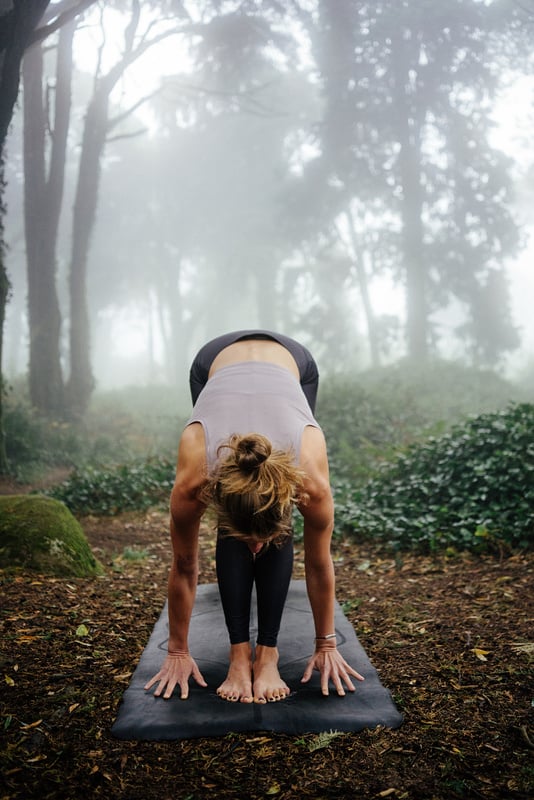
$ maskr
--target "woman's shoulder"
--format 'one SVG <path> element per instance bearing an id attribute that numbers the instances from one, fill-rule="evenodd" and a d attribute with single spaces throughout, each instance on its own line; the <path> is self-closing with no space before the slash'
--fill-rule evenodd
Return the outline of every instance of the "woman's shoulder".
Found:
<path id="1" fill-rule="evenodd" d="M 185 427 L 181 435 L 178 453 L 178 468 L 196 471 L 201 467 L 205 470 L 206 458 L 206 447 L 204 430 L 201 422 L 192 422 Z"/>
<path id="2" fill-rule="evenodd" d="M 301 442 L 300 465 L 307 475 L 311 483 L 321 483 L 328 480 L 328 461 L 326 441 L 322 429 L 308 424 L 304 429 L 302 436 Z"/>

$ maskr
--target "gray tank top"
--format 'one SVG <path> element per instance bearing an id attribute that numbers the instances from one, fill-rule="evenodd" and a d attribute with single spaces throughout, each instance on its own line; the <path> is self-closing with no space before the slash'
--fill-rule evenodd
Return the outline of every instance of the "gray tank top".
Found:
<path id="1" fill-rule="evenodd" d="M 276 449 L 289 450 L 295 454 L 295 463 L 299 462 L 302 433 L 306 426 L 320 427 L 314 417 L 299 382 L 287 369 L 267 362 L 247 361 L 221 368 L 209 379 L 198 397 L 187 425 L 196 422 L 201 423 L 205 434 L 208 468 L 212 470 L 217 460 L 217 448 L 234 434 L 260 433 L 267 437 Z"/>

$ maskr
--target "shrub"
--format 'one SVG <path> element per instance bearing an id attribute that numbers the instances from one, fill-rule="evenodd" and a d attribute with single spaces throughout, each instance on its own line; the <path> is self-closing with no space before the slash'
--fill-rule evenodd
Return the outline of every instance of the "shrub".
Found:
<path id="1" fill-rule="evenodd" d="M 174 482 L 175 464 L 169 460 L 153 458 L 144 461 L 103 468 L 88 467 L 74 471 L 67 480 L 47 491 L 47 495 L 63 502 L 74 513 L 82 515 L 92 514 L 111 515 L 128 510 L 143 510 L 163 501 L 167 501 Z"/>
<path id="2" fill-rule="evenodd" d="M 115 464 L 155 456 L 174 459 L 180 432 L 185 420 L 174 409 L 174 393 L 162 387 L 135 388 L 122 392 L 97 393 L 93 399 L 90 410 L 83 421 L 74 423 L 64 420 L 51 420 L 40 415 L 31 407 L 25 387 L 20 385 L 5 392 L 4 425 L 10 474 L 21 482 L 32 482 L 54 467 L 78 468 L 88 464 Z"/>
<path id="3" fill-rule="evenodd" d="M 321 383 L 317 407 L 317 417 L 326 434 L 332 471 L 337 479 L 346 479 L 353 486 L 369 479 L 383 463 L 391 460 L 409 444 L 440 433 L 469 415 L 492 411 L 506 406 L 509 401 L 525 399 L 515 387 L 492 372 L 473 369 L 450 362 L 439 361 L 420 368 L 401 363 L 380 369 L 370 370 L 352 378 L 334 377 L 325 379 Z"/>
<path id="4" fill-rule="evenodd" d="M 84 449 L 80 438 L 71 424 L 46 420 L 39 416 L 24 400 L 9 398 L 4 407 L 4 426 L 6 438 L 6 452 L 14 476 L 21 480 L 32 478 L 33 474 L 53 466 L 72 466 L 78 458 L 82 458 Z"/>
<path id="5" fill-rule="evenodd" d="M 93 396 L 88 414 L 85 421 L 85 428 L 87 436 L 93 439 L 98 437 L 103 440 L 113 442 L 120 446 L 120 454 L 115 456 L 114 461 L 153 456 L 168 458 L 175 458 L 180 433 L 188 417 L 181 409 L 184 404 L 177 390 L 166 386 L 147 386 L 98 392 Z"/>
<path id="6" fill-rule="evenodd" d="M 397 549 L 414 548 L 426 552 L 449 546 L 459 549 L 477 549 L 500 544 L 526 548 L 534 546 L 534 404 L 512 404 L 504 411 L 483 414 L 454 427 L 446 434 L 411 446 L 390 465 L 384 466 L 378 475 L 361 488 L 351 491 L 346 482 L 337 483 L 337 522 L 340 529 L 354 534 L 374 537 Z"/>

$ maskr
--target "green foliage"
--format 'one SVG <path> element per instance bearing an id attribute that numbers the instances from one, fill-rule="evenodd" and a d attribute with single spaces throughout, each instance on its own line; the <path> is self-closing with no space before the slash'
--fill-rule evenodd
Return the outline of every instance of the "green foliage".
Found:
<path id="1" fill-rule="evenodd" d="M 101 574 L 103 570 L 94 557 L 81 527 L 79 523 L 61 502 L 42 496 L 12 495 L 0 497 L 0 568 L 22 567 L 57 576 L 85 577 Z"/>
<path id="2" fill-rule="evenodd" d="M 97 393 L 93 398 L 85 426 L 86 435 L 92 440 L 99 438 L 104 442 L 112 442 L 120 448 L 120 455 L 115 454 L 114 463 L 128 458 L 155 455 L 171 458 L 175 457 L 180 433 L 189 412 L 180 410 L 190 408 L 190 399 L 188 395 L 184 399 L 177 391 L 166 386 L 153 385 L 144 387 L 131 387 Z"/>
<path id="3" fill-rule="evenodd" d="M 118 464 L 147 458 L 154 454 L 159 457 L 174 458 L 183 421 L 173 410 L 174 402 L 173 393 L 160 387 L 140 388 L 97 394 L 83 424 L 46 419 L 31 408 L 24 388 L 17 387 L 9 391 L 6 399 L 5 418 L 6 444 L 10 474 L 22 482 L 31 482 L 54 467 L 81 468 L 88 465 Z"/>
<path id="4" fill-rule="evenodd" d="M 423 424 L 416 411 L 404 403 L 397 405 L 397 399 L 377 391 L 371 391 L 356 381 L 342 378 L 336 378 L 329 381 L 318 397 L 317 418 L 324 431 L 328 447 L 331 470 L 338 478 L 344 477 L 359 482 L 367 478 L 370 470 L 397 448 L 411 441 L 414 434 Z"/>
<path id="5" fill-rule="evenodd" d="M 512 385 L 493 374 L 467 369 L 454 364 L 437 363 L 421 371 L 401 365 L 370 371 L 353 379 L 334 377 L 322 380 L 317 415 L 327 437 L 337 515 L 337 531 L 357 531 L 359 535 L 379 536 L 394 547 L 416 547 L 427 550 L 447 545 L 477 547 L 489 546 L 496 536 L 515 544 L 523 541 L 516 529 L 500 533 L 492 516 L 474 514 L 480 496 L 473 492 L 471 506 L 463 505 L 453 529 L 444 527 L 443 514 L 438 515 L 435 500 L 433 507 L 419 497 L 412 507 L 405 508 L 404 471 L 411 476 L 416 487 L 431 470 L 421 454 L 435 451 L 437 443 L 457 435 L 449 428 L 472 412 L 499 409 L 518 394 Z M 111 515 L 129 510 L 142 510 L 161 503 L 167 504 L 174 477 L 176 448 L 183 421 L 173 414 L 174 394 L 159 388 L 131 389 L 97 396 L 83 430 L 62 424 L 43 422 L 22 401 L 10 404 L 10 444 L 18 449 L 18 471 L 38 460 L 47 465 L 61 464 L 75 467 L 68 480 L 48 490 L 48 495 L 64 502 L 73 513 Z M 296 512 L 294 518 L 295 539 L 302 539 L 302 517 Z M 387 484 L 387 477 L 397 464 L 399 474 Z M 477 522 L 463 522 L 469 507 Z M 459 474 L 459 486 L 467 485 L 463 475 Z M 424 487 L 421 494 L 426 499 L 430 490 Z M 509 462 L 501 458 L 503 473 Z M 438 475 L 446 469 L 440 465 Z"/>
<path id="6" fill-rule="evenodd" d="M 301 738 L 295 741 L 297 744 L 305 748 L 308 752 L 312 752 L 329 747 L 336 738 L 346 735 L 343 732 L 335 730 L 331 730 L 322 732 L 309 738 Z"/>
<path id="7" fill-rule="evenodd" d="M 152 458 L 148 460 L 100 468 L 88 467 L 74 471 L 66 481 L 54 487 L 47 492 L 48 496 L 62 501 L 73 513 L 81 515 L 93 514 L 110 515 L 129 510 L 142 510 L 168 499 L 174 481 L 175 463 L 163 458 Z"/>
<path id="8" fill-rule="evenodd" d="M 346 483 L 338 485 L 337 527 L 356 536 L 371 536 L 396 549 L 412 548 L 425 552 L 446 548 L 480 550 L 492 547 L 532 547 L 534 543 L 534 404 L 511 404 L 507 409 L 480 415 L 454 427 L 447 434 L 412 445 L 391 464 L 383 466 L 379 475 L 360 488 L 351 491 Z"/>
<path id="9" fill-rule="evenodd" d="M 146 549 L 141 549 L 133 547 L 125 547 L 121 556 L 123 560 L 128 561 L 144 561 L 148 556 L 150 552 Z"/>
<path id="10" fill-rule="evenodd" d="M 45 469 L 56 466 L 71 466 L 88 453 L 79 435 L 71 424 L 47 420 L 39 416 L 24 399 L 9 396 L 5 406 L 4 419 L 7 457 L 11 474 L 21 481 L 30 480 Z"/>
<path id="11" fill-rule="evenodd" d="M 350 379 L 338 375 L 322 380 L 318 401 L 317 417 L 326 435 L 332 472 L 336 479 L 347 480 L 353 486 L 367 480 L 383 463 L 390 460 L 408 445 L 431 434 L 436 435 L 466 416 L 505 407 L 510 400 L 525 399 L 523 393 L 491 371 L 474 370 L 452 362 L 437 361 L 420 368 L 402 362 L 385 368 L 370 370 Z"/>

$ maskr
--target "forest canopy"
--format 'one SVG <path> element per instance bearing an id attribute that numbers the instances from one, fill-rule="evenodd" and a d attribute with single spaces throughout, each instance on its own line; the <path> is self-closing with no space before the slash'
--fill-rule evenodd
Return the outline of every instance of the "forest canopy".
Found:
<path id="1" fill-rule="evenodd" d="M 469 0 L 354 3 L 350 0 L 297 0 L 286 4 L 249 0 L 41 3 L 50 20 L 68 8 L 72 13 L 55 26 L 42 18 L 23 53 L 21 87 L 5 151 L 5 265 L 11 285 L 2 362 L 9 380 L 27 376 L 31 404 L 45 415 L 83 417 L 96 387 L 136 384 L 184 384 L 189 359 L 203 341 L 226 330 L 254 326 L 283 330 L 313 348 L 323 372 L 352 373 L 405 358 L 421 365 L 437 357 L 455 358 L 476 368 L 505 366 L 510 355 L 522 350 L 525 334 L 513 314 L 511 269 L 528 243 L 533 154 L 526 148 L 502 148 L 494 132 L 501 126 L 506 91 L 531 75 L 534 8 L 508 0 Z"/>

